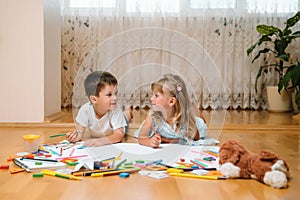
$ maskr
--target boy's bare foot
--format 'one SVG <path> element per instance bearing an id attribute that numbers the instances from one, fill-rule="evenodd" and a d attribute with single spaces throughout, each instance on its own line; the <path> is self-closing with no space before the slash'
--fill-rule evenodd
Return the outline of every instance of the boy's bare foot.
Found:
<path id="1" fill-rule="evenodd" d="M 300 122 L 300 113 L 298 113 L 298 114 L 293 116 L 293 120 L 294 119 Z"/>

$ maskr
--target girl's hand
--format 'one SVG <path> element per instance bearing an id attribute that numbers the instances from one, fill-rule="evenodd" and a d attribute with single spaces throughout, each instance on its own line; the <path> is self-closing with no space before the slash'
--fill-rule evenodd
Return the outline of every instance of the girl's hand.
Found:
<path id="1" fill-rule="evenodd" d="M 156 133 L 157 134 L 154 134 L 152 138 L 151 137 L 149 141 L 150 143 L 149 147 L 150 146 L 154 148 L 160 147 L 159 146 L 161 143 L 161 136 L 160 135 Z"/>
<path id="2" fill-rule="evenodd" d="M 81 140 L 81 136 L 82 135 L 78 134 L 77 130 L 74 130 L 66 134 L 66 137 L 68 141 L 73 142 L 77 142 Z"/>

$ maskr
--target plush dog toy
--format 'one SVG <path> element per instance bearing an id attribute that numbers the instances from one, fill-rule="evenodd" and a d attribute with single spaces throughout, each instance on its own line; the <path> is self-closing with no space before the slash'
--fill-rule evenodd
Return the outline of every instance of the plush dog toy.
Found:
<path id="1" fill-rule="evenodd" d="M 236 140 L 229 140 L 222 144 L 219 151 L 219 156 L 220 170 L 226 178 L 232 178 L 255 179 L 272 187 L 277 188 L 283 188 L 287 187 L 287 182 L 289 178 L 289 168 L 286 162 L 278 155 L 272 152 L 265 151 L 263 150 L 256 154 L 248 150 L 241 144 Z"/>

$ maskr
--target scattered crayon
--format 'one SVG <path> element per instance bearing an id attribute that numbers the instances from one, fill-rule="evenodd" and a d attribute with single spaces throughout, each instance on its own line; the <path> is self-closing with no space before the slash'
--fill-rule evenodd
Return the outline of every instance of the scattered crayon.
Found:
<path id="1" fill-rule="evenodd" d="M 124 178 L 128 178 L 130 175 L 130 173 L 126 172 L 122 172 L 124 173 L 120 173 L 119 176 L 119 177 Z"/>
<path id="2" fill-rule="evenodd" d="M 9 169 L 9 165 L 0 165 L 0 169 Z"/>
<path id="3" fill-rule="evenodd" d="M 42 173 L 36 173 L 31 176 L 35 178 L 40 178 L 44 176 L 44 174 Z"/>

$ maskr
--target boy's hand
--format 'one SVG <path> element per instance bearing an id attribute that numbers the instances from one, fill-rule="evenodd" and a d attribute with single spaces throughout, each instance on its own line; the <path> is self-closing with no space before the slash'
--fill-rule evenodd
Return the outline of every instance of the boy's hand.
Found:
<path id="1" fill-rule="evenodd" d="M 67 140 L 71 142 L 77 142 L 81 140 L 81 136 L 82 135 L 78 134 L 77 130 L 74 130 L 66 134 Z"/>

